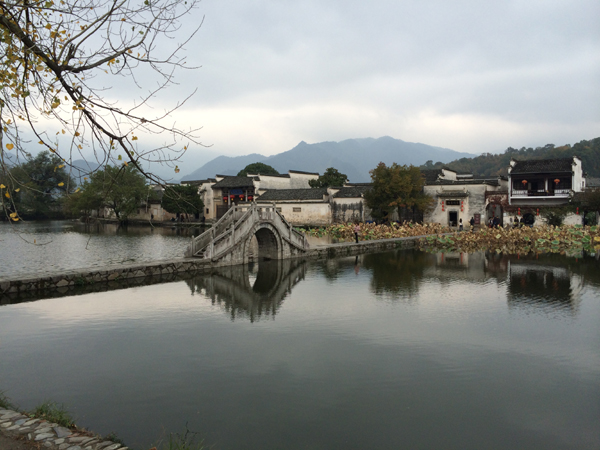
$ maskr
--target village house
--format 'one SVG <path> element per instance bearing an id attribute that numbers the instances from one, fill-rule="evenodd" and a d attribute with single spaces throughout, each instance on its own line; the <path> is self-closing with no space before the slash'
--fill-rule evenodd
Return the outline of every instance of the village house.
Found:
<path id="1" fill-rule="evenodd" d="M 197 185 L 204 204 L 204 216 L 206 221 L 211 222 L 219 219 L 232 205 L 242 203 L 255 201 L 260 195 L 270 189 L 310 189 L 309 181 L 319 177 L 318 173 L 289 170 L 288 174 L 274 175 L 249 174 L 245 177 L 218 175 L 213 179 L 184 181 L 180 184 Z"/>
<path id="2" fill-rule="evenodd" d="M 539 209 L 565 206 L 570 204 L 575 194 L 583 192 L 587 186 L 580 157 L 575 156 L 571 159 L 552 159 L 519 161 L 512 159 L 508 171 L 509 187 L 508 202 L 513 208 L 517 208 L 517 213 L 522 213 L 525 223 L 540 225 L 545 223 L 544 218 L 539 215 Z M 564 220 L 564 224 L 582 224 L 582 217 L 576 213 L 569 213 Z"/>
<path id="3" fill-rule="evenodd" d="M 274 205 L 292 225 L 303 226 L 325 226 L 335 223 L 356 221 L 363 222 L 371 219 L 368 208 L 364 205 L 364 193 L 371 185 L 366 184 L 348 184 L 342 187 L 288 189 L 267 189 L 256 201 L 258 205 L 270 206 Z"/>
<path id="4" fill-rule="evenodd" d="M 476 227 L 488 222 L 490 218 L 498 218 L 500 225 L 510 221 L 502 205 L 502 199 L 506 197 L 508 184 L 507 179 L 503 177 L 489 178 L 474 178 L 472 174 L 460 174 L 450 169 L 444 168 L 437 170 L 426 170 L 422 171 L 425 181 L 424 192 L 434 199 L 433 207 L 424 214 L 424 222 L 437 223 L 451 227 L 458 227 L 461 219 L 465 230 L 473 217 Z"/>

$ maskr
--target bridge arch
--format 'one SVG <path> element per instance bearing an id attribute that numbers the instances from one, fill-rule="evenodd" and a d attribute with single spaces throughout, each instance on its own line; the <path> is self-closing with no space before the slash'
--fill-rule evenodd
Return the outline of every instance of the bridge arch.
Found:
<path id="1" fill-rule="evenodd" d="M 258 244 L 258 259 L 282 259 L 293 258 L 303 255 L 309 248 L 308 242 L 305 235 L 297 231 L 281 214 L 274 205 L 262 206 L 252 203 L 251 205 L 235 206 L 219 219 L 208 231 L 193 239 L 185 255 L 209 260 L 213 265 L 229 265 L 244 264 L 249 262 L 249 248 L 254 236 Z"/>
<path id="2" fill-rule="evenodd" d="M 258 245 L 258 253 L 255 258 L 258 260 L 270 260 L 283 259 L 283 243 L 280 233 L 271 223 L 265 222 L 257 223 L 250 232 L 247 240 L 245 241 L 243 254 L 246 264 L 250 253 L 249 249 L 254 236 L 256 238 Z"/>

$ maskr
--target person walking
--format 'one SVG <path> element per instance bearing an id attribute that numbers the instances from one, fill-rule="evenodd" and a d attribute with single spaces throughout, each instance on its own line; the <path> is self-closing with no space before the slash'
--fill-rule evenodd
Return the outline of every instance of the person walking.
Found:
<path id="1" fill-rule="evenodd" d="M 357 222 L 354 227 L 355 241 L 357 243 L 359 242 L 359 238 L 360 228 L 359 223 Z"/>
<path id="2" fill-rule="evenodd" d="M 459 220 L 459 232 L 462 232 L 463 230 L 463 222 L 462 218 L 460 219 Z"/>
<path id="3" fill-rule="evenodd" d="M 469 223 L 470 223 L 471 231 L 475 231 L 474 230 L 475 223 L 474 216 L 472 216 Z"/>

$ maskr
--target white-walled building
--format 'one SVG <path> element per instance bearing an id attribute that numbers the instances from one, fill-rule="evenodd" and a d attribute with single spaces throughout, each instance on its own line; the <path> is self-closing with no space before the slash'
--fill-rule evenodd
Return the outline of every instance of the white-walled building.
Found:
<path id="1" fill-rule="evenodd" d="M 424 221 L 430 223 L 437 223 L 452 227 L 458 227 L 461 219 L 465 230 L 472 217 L 477 225 L 485 224 L 492 217 L 497 217 L 502 225 L 505 221 L 505 213 L 502 203 L 503 198 L 506 194 L 508 182 L 503 177 L 480 179 L 474 178 L 472 174 L 459 174 L 449 169 L 422 171 L 425 181 L 424 192 L 434 199 L 433 207 L 424 215 Z"/>

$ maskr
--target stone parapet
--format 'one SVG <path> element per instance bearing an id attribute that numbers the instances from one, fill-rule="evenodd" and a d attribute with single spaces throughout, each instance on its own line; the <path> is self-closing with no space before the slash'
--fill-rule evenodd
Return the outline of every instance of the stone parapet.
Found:
<path id="1" fill-rule="evenodd" d="M 0 277 L 0 304 L 2 298 L 44 291 L 52 291 L 60 296 L 74 294 L 81 290 L 89 291 L 95 287 L 108 285 L 113 288 L 127 287 L 145 284 L 173 281 L 194 273 L 207 271 L 214 267 L 233 265 L 225 261 L 214 263 L 196 258 L 182 258 L 143 264 L 123 264 L 60 272 L 49 272 L 36 276 L 30 276 L 22 278 L 10 277 Z M 400 248 L 413 248 L 416 241 L 424 236 L 402 238 L 332 244 L 310 248 L 302 254 L 291 254 L 288 258 L 298 258 L 319 259 L 343 256 L 352 256 L 364 253 Z"/>

